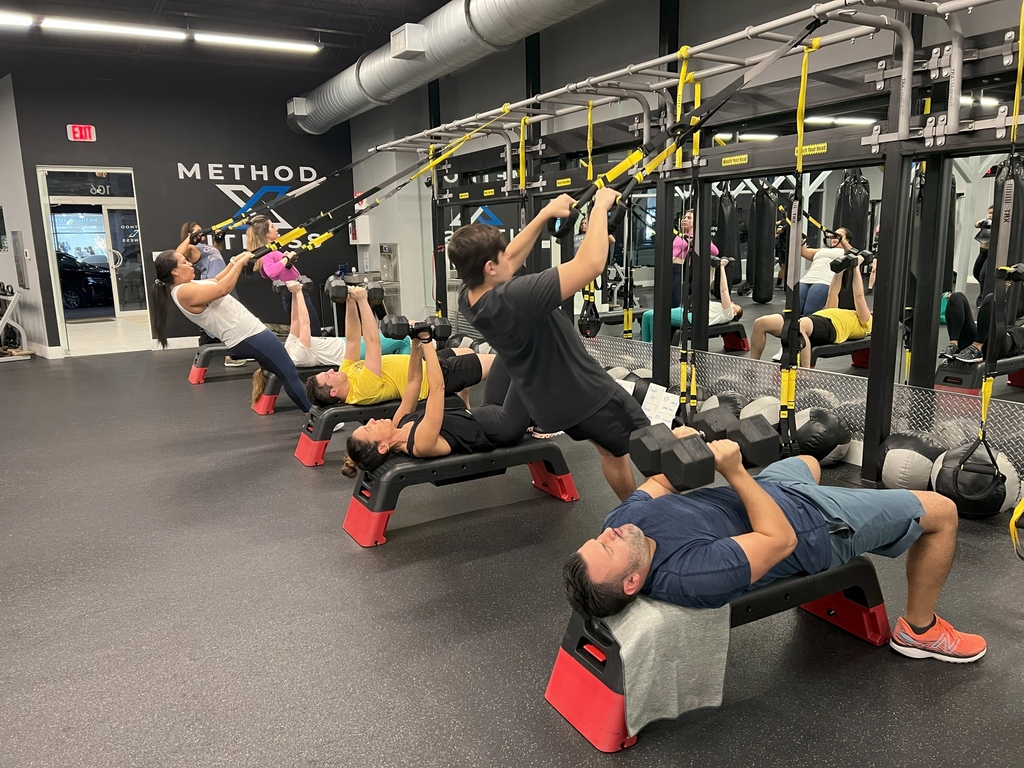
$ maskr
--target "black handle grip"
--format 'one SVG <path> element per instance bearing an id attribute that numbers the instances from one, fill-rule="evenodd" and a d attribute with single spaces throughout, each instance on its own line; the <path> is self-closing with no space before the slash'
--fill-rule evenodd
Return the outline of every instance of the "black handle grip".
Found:
<path id="1" fill-rule="evenodd" d="M 562 240 L 574 234 L 576 228 L 576 224 L 580 217 L 580 212 L 575 206 L 570 209 L 570 215 L 564 219 L 555 219 L 549 220 L 548 225 L 549 232 L 557 239 Z"/>
<path id="2" fill-rule="evenodd" d="M 628 212 L 628 208 L 623 202 L 621 197 L 609 214 L 607 227 L 609 236 L 615 235 L 623 223 Z"/>

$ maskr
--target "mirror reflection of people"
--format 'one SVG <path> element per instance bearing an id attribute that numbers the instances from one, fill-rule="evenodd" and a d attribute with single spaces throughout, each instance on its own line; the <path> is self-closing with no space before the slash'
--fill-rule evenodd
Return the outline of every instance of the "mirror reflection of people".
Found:
<path id="1" fill-rule="evenodd" d="M 974 238 L 979 244 L 979 251 L 972 269 L 972 274 L 978 282 L 980 290 L 976 306 L 980 305 L 986 293 L 985 285 L 986 277 L 985 267 L 987 263 L 991 234 L 992 219 L 994 208 L 990 205 L 987 210 L 987 218 L 976 222 L 974 227 L 978 230 Z"/>
<path id="2" fill-rule="evenodd" d="M 810 315 L 825 307 L 833 277 L 830 267 L 833 261 L 844 257 L 853 247 L 849 241 L 849 230 L 840 226 L 836 231 L 827 233 L 828 247 L 818 248 L 808 248 L 805 243 L 801 247 L 801 256 L 812 263 L 799 282 L 800 302 L 800 315 Z"/>
<path id="3" fill-rule="evenodd" d="M 720 287 L 720 301 L 709 300 L 708 308 L 708 325 L 713 326 L 740 320 L 743 314 L 743 308 L 731 301 L 731 289 L 727 276 L 726 267 L 731 261 L 727 258 L 712 258 L 711 284 L 714 284 L 716 270 Z M 645 310 L 641 316 L 641 339 L 646 342 L 651 342 L 653 338 L 653 328 L 654 314 L 653 310 Z M 682 323 L 682 307 L 671 308 L 670 320 L 672 328 L 680 328 Z M 692 312 L 688 312 L 688 322 L 692 323 Z"/>
<path id="4" fill-rule="evenodd" d="M 683 266 L 689 255 L 694 232 L 694 213 L 692 209 L 687 209 L 680 218 L 677 236 L 673 239 L 672 264 L 672 284 L 673 288 L 672 301 L 672 307 L 681 307 L 682 299 Z M 720 254 L 717 247 L 712 241 L 711 246 L 711 257 L 716 257 Z"/>

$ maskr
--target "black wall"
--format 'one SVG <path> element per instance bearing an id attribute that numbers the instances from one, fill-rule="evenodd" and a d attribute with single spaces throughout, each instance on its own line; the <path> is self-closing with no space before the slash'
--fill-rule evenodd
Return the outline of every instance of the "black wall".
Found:
<path id="1" fill-rule="evenodd" d="M 25 170 L 50 346 L 59 344 L 51 287 L 36 170 L 38 165 L 116 166 L 133 168 L 147 283 L 152 282 L 152 253 L 177 246 L 180 225 L 187 219 L 210 225 L 230 217 L 240 208 L 217 185 L 245 186 L 254 194 L 262 185 L 300 186 L 299 169 L 305 165 L 321 176 L 349 163 L 351 150 L 347 123 L 322 136 L 297 135 L 286 126 L 285 101 L 323 82 L 322 73 L 108 57 L 19 52 L 17 57 L 0 55 L 0 73 L 12 75 Z M 345 173 L 299 199 L 281 206 L 279 214 L 293 226 L 352 197 L 351 173 Z M 344 260 L 355 266 L 356 253 L 343 232 L 299 261 L 301 271 L 320 283 Z M 268 280 L 253 276 L 238 282 L 241 301 L 266 322 L 288 322 Z M 94 143 L 69 143 L 65 132 L 68 123 L 95 124 L 98 140 Z M 168 336 L 195 336 L 195 327 L 173 310 L 168 325 Z M 190 170 L 198 162 L 201 178 L 180 178 L 179 162 Z M 294 175 L 290 180 L 275 179 L 275 168 L 289 168 Z M 222 180 L 210 179 L 209 164 L 221 164 Z M 253 178 L 250 167 L 267 167 L 267 179 Z M 241 238 L 235 238 L 226 254 L 241 251 Z M 228 164 L 241 164 L 238 181 Z M 320 233 L 331 224 L 313 228 Z"/>

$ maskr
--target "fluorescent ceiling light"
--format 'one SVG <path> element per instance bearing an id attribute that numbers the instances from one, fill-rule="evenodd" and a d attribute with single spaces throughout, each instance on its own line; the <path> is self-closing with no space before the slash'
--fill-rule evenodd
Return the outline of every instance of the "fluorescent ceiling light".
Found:
<path id="1" fill-rule="evenodd" d="M 257 38 L 233 35 L 212 34 L 196 32 L 193 36 L 196 42 L 242 47 L 265 49 L 284 52 L 311 53 L 317 53 L 322 49 L 319 44 L 297 42 L 278 39 Z"/>
<path id="2" fill-rule="evenodd" d="M 872 125 L 879 122 L 877 119 L 864 117 L 839 117 L 834 120 L 837 125 L 859 125 L 863 126 Z"/>
<path id="3" fill-rule="evenodd" d="M 960 96 L 960 102 L 961 106 L 972 106 L 974 103 L 973 98 L 969 96 Z"/>
<path id="4" fill-rule="evenodd" d="M 814 125 L 830 125 L 835 122 L 835 118 L 824 116 L 813 116 L 805 118 L 805 124 Z"/>
<path id="5" fill-rule="evenodd" d="M 712 137 L 715 139 L 727 140 L 732 139 L 733 135 L 732 133 L 717 133 Z"/>
<path id="6" fill-rule="evenodd" d="M 998 99 L 990 97 L 981 97 L 979 100 L 979 104 L 984 107 L 997 107 L 1000 105 L 1000 101 Z"/>
<path id="7" fill-rule="evenodd" d="M 0 12 L 0 26 L 21 27 L 30 27 L 33 23 L 33 17 L 28 15 L 4 12 Z"/>
<path id="8" fill-rule="evenodd" d="M 772 141 L 779 137 L 775 134 L 747 133 L 739 134 L 738 139 L 741 141 Z"/>
<path id="9" fill-rule="evenodd" d="M 188 38 L 186 32 L 167 28 L 147 27 L 119 24 L 113 24 L 47 17 L 43 19 L 40 26 L 45 29 L 116 35 L 184 41 Z"/>

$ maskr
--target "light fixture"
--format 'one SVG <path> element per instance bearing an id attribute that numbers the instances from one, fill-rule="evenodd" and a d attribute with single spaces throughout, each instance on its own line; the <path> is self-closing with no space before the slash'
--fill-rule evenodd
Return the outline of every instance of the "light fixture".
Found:
<path id="1" fill-rule="evenodd" d="M 779 137 L 775 134 L 749 133 L 738 134 L 738 141 L 772 141 Z"/>
<path id="2" fill-rule="evenodd" d="M 192 35 L 196 42 L 202 43 L 264 49 L 283 52 L 305 53 L 310 54 L 320 52 L 321 46 L 317 44 L 267 38 L 260 38 L 232 35 L 215 34 L 197 32 Z"/>
<path id="3" fill-rule="evenodd" d="M 715 139 L 725 140 L 729 140 L 733 138 L 733 133 L 717 133 L 712 137 Z"/>
<path id="4" fill-rule="evenodd" d="M 85 21 L 70 19 L 48 17 L 43 19 L 40 25 L 43 29 L 100 34 L 119 35 L 137 37 L 183 41 L 187 39 L 187 34 L 183 31 L 168 28 L 148 27 Z"/>
<path id="5" fill-rule="evenodd" d="M 835 122 L 835 118 L 824 116 L 811 116 L 804 119 L 805 124 L 814 125 L 830 125 Z"/>
<path id="6" fill-rule="evenodd" d="M 856 125 L 863 126 L 872 125 L 878 122 L 878 120 L 874 118 L 860 117 L 839 117 L 834 120 L 837 125 Z"/>
<path id="7" fill-rule="evenodd" d="M 991 97 L 981 97 L 979 100 L 979 104 L 984 107 L 997 107 L 1000 105 L 1000 101 L 998 99 Z"/>
<path id="8" fill-rule="evenodd" d="M 973 98 L 969 96 L 960 96 L 960 102 L 961 106 L 966 106 L 968 107 L 973 106 L 974 102 Z"/>
<path id="9" fill-rule="evenodd" d="M 33 17 L 29 15 L 5 12 L 0 12 L 0 26 L 13 27 L 30 27 L 33 23 Z"/>

